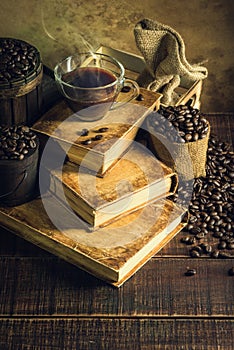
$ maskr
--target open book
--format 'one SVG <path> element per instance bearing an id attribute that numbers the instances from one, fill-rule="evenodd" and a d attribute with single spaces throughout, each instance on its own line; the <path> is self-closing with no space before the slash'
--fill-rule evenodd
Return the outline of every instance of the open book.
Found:
<path id="1" fill-rule="evenodd" d="M 34 124 L 32 128 L 38 135 L 42 144 L 45 144 L 49 137 L 59 144 L 70 161 L 83 166 L 98 173 L 101 177 L 106 172 L 127 149 L 135 137 L 147 114 L 154 109 L 158 109 L 160 99 L 162 95 L 142 88 L 140 90 L 142 97 L 141 101 L 135 100 L 133 102 L 124 104 L 117 108 L 108 112 L 101 120 L 90 122 L 81 121 L 64 100 L 60 101 L 47 112 Z"/>
<path id="2" fill-rule="evenodd" d="M 122 284 L 129 278 L 180 231 L 186 224 L 181 221 L 186 213 L 174 203 L 166 199 L 162 199 L 153 203 L 126 216 L 105 227 L 90 232 L 81 220 L 71 211 L 66 208 L 50 194 L 46 194 L 42 199 L 39 198 L 19 206 L 11 208 L 0 208 L 0 224 L 25 239 L 77 266 L 97 277 L 113 285 L 118 287 Z"/>
<path id="3" fill-rule="evenodd" d="M 127 214 L 160 198 L 166 197 L 174 193 L 177 185 L 177 176 L 173 171 L 158 160 L 155 157 L 149 150 L 137 142 L 133 142 L 127 152 L 122 156 L 111 170 L 102 178 L 96 176 L 85 168 L 79 167 L 70 162 L 65 163 L 62 168 L 51 170 L 50 191 L 61 201 L 71 207 L 74 211 L 78 215 L 93 227 L 102 226 L 108 224 L 115 219 Z"/>

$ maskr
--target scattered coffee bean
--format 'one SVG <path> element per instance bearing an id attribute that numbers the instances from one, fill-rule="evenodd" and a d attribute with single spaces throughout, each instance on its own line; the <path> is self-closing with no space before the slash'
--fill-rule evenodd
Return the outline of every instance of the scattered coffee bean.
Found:
<path id="1" fill-rule="evenodd" d="M 81 144 L 85 145 L 89 145 L 93 142 L 92 141 L 91 139 L 88 139 L 81 141 Z"/>
<path id="2" fill-rule="evenodd" d="M 96 132 L 104 133 L 108 131 L 108 127 L 101 127 L 103 128 L 99 128 Z"/>
<path id="3" fill-rule="evenodd" d="M 190 256 L 193 258 L 197 258 L 201 256 L 201 252 L 199 252 L 199 251 L 195 249 L 191 249 L 190 252 Z"/>
<path id="4" fill-rule="evenodd" d="M 89 130 L 87 129 L 82 129 L 81 133 L 80 131 L 80 136 L 87 136 L 89 134 Z"/>
<path id="5" fill-rule="evenodd" d="M 131 89 L 131 87 L 126 85 L 127 86 L 124 86 L 121 90 L 121 92 L 126 93 L 130 91 Z"/>
<path id="6" fill-rule="evenodd" d="M 93 141 L 97 141 L 102 139 L 103 137 L 104 136 L 99 134 L 92 138 Z"/>
<path id="7" fill-rule="evenodd" d="M 190 236 L 184 236 L 186 237 L 182 237 L 181 240 L 182 243 L 188 244 L 188 243 L 190 240 Z"/>
<path id="8" fill-rule="evenodd" d="M 228 275 L 230 276 L 234 276 L 234 267 L 230 268 L 228 271 Z"/>
<path id="9" fill-rule="evenodd" d="M 185 276 L 194 276 L 196 274 L 196 270 L 194 269 L 187 269 L 186 273 L 185 271 Z"/>
<path id="10" fill-rule="evenodd" d="M 144 96 L 141 94 L 139 94 L 136 98 L 137 101 L 143 101 L 144 100 Z"/>

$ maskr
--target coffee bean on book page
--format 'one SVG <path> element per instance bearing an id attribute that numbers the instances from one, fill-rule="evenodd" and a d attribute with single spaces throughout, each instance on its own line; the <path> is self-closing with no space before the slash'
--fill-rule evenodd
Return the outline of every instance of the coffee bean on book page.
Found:
<path id="1" fill-rule="evenodd" d="M 97 141 L 102 139 L 103 137 L 104 136 L 99 134 L 92 138 L 93 141 Z"/>
<path id="2" fill-rule="evenodd" d="M 129 86 L 124 86 L 121 90 L 121 92 L 126 93 L 130 91 L 131 89 L 131 87 Z"/>
<path id="3" fill-rule="evenodd" d="M 143 101 L 144 100 L 144 96 L 141 94 L 139 94 L 136 98 L 137 101 Z"/>
<path id="4" fill-rule="evenodd" d="M 84 129 L 81 130 L 80 135 L 81 136 L 87 136 L 89 134 L 89 130 L 84 128 Z"/>
<path id="5" fill-rule="evenodd" d="M 103 133 L 107 132 L 108 131 L 108 127 L 102 127 L 97 130 L 96 131 L 96 132 Z"/>
<path id="6" fill-rule="evenodd" d="M 196 270 L 194 269 L 187 269 L 186 273 L 185 271 L 185 276 L 194 276 L 196 274 Z"/>
<path id="7" fill-rule="evenodd" d="M 91 139 L 87 139 L 83 141 L 81 141 L 81 144 L 85 145 L 89 145 L 93 142 L 92 141 Z"/>

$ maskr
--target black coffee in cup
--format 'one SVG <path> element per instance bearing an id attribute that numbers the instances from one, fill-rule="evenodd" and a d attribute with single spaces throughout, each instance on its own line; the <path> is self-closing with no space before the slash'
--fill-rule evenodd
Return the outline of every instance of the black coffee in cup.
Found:
<path id="1" fill-rule="evenodd" d="M 103 68 L 97 67 L 80 67 L 74 71 L 70 72 L 63 76 L 63 81 L 69 85 L 64 85 L 64 90 L 65 94 L 69 97 L 68 101 L 71 108 L 81 116 L 83 115 L 88 116 L 89 114 L 96 115 L 104 114 L 103 113 L 110 108 L 110 103 L 114 102 L 116 95 L 118 86 L 116 84 L 116 76 L 111 72 Z M 88 110 L 82 111 L 89 107 L 93 107 Z M 101 106 L 104 102 L 106 105 Z"/>
<path id="2" fill-rule="evenodd" d="M 64 81 L 68 83 L 77 87 L 84 88 L 97 88 L 106 86 L 115 82 L 116 78 L 114 74 L 107 70 L 99 67 L 81 67 L 76 70 L 70 73 L 67 73 L 63 78 Z"/>

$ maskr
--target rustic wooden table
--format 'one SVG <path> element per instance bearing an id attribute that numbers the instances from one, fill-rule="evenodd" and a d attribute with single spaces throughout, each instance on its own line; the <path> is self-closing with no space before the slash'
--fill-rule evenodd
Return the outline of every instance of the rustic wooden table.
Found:
<path id="1" fill-rule="evenodd" d="M 69 264 L 8 232 L 1 228 L 0 233 L 0 349 L 47 349 L 124 349 L 234 349 L 234 277 L 228 275 L 228 270 L 234 266 L 234 259 L 213 259 L 208 257 L 193 259 L 189 257 L 188 248 L 180 242 L 183 232 L 176 237 L 159 253 L 119 289 L 112 287 Z M 233 133 L 233 115 L 208 115 L 212 131 L 231 144 Z M 188 267 L 197 270 L 196 275 L 188 277 L 183 274 Z"/>

